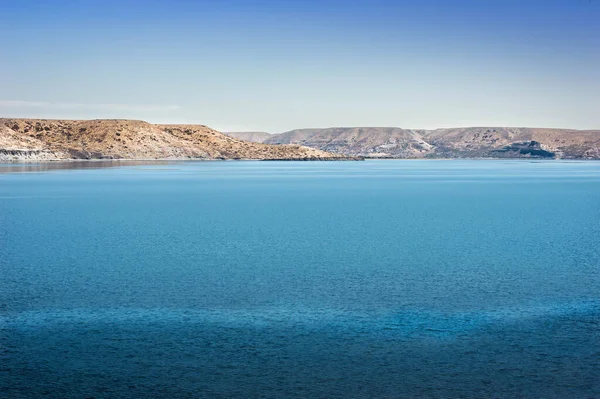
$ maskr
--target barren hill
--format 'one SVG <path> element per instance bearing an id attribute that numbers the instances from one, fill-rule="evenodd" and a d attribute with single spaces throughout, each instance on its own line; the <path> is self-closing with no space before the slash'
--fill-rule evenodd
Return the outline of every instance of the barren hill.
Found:
<path id="1" fill-rule="evenodd" d="M 343 158 L 343 156 L 297 145 L 279 146 L 248 142 L 233 138 L 202 125 L 156 125 L 141 121 L 127 120 L 50 120 L 5 118 L 0 120 L 0 160 L 20 160 L 27 159 L 38 160 L 71 159 L 296 159 L 300 160 L 317 159 Z"/>
<path id="2" fill-rule="evenodd" d="M 401 158 L 418 158 L 422 157 L 431 151 L 431 145 L 422 139 L 422 131 L 396 128 L 368 127 L 361 128 L 339 128 L 317 129 L 302 129 L 274 135 L 264 142 L 272 144 L 300 144 L 333 152 L 347 154 L 360 154 L 373 157 L 386 157 L 391 155 Z"/>
<path id="3" fill-rule="evenodd" d="M 455 128 L 430 130 L 375 127 L 352 128 L 301 129 L 273 135 L 263 142 L 271 144 L 298 144 L 327 151 L 353 156 L 404 158 L 550 158 L 577 159 L 600 159 L 600 130 L 588 130 L 527 128 L 481 127 Z"/>

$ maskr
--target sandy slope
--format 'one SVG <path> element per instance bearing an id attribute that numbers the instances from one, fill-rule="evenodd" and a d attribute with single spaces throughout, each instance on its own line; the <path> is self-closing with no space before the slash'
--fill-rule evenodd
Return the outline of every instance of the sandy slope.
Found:
<path id="1" fill-rule="evenodd" d="M 156 125 L 141 121 L 127 120 L 51 120 L 6 118 L 0 120 L 0 159 L 7 160 L 34 159 L 181 159 L 189 158 L 196 159 L 319 159 L 340 158 L 340 155 L 332 154 L 320 150 L 297 145 L 279 146 L 247 142 L 224 135 L 219 132 L 202 125 Z"/>

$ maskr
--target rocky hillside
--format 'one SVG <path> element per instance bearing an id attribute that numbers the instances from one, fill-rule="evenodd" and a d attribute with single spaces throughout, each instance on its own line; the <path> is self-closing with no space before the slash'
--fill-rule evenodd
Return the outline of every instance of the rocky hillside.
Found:
<path id="1" fill-rule="evenodd" d="M 202 125 L 156 125 L 141 121 L 125 120 L 64 120 L 12 119 L 0 119 L 0 160 L 49 160 L 72 159 L 261 159 L 302 160 L 335 159 L 344 158 L 343 156 L 297 145 L 278 146 L 248 142 L 233 138 Z"/>
<path id="2" fill-rule="evenodd" d="M 600 159 L 600 130 L 590 131 L 559 129 L 520 128 L 461 128 L 457 129 L 439 129 L 431 132 L 427 135 L 427 139 L 435 148 L 434 155 L 441 157 L 528 157 L 574 159 Z"/>
<path id="3" fill-rule="evenodd" d="M 272 144 L 286 144 L 299 143 L 314 148 L 327 149 L 332 152 L 346 154 L 361 154 L 372 157 L 386 157 L 390 156 L 402 158 L 420 158 L 431 152 L 432 146 L 423 139 L 422 131 L 396 128 L 383 128 L 366 127 L 362 128 L 339 128 L 317 129 L 305 129 L 295 130 L 271 136 L 264 142 Z"/>
<path id="4" fill-rule="evenodd" d="M 574 159 L 600 159 L 600 130 L 585 131 L 565 129 L 478 127 L 428 130 L 370 127 L 354 128 L 300 129 L 270 136 L 263 142 L 271 144 L 297 144 L 332 152 L 354 156 L 404 158 L 551 158 Z"/>

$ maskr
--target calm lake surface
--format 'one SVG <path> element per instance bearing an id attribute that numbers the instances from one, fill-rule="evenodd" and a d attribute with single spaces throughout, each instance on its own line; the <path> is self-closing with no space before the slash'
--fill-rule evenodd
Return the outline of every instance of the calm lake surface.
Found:
<path id="1" fill-rule="evenodd" d="M 600 398 L 600 162 L 464 161 L 383 161 L 355 162 L 201 162 L 104 166 L 64 169 L 42 165 L 0 165 L 0 398 L 115 398 L 120 397 L 213 398 Z"/>

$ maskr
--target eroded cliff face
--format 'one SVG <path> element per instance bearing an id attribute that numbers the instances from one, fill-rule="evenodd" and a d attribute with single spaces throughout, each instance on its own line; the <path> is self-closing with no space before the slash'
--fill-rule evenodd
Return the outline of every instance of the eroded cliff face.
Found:
<path id="1" fill-rule="evenodd" d="M 583 131 L 567 129 L 519 128 L 491 127 L 474 127 L 428 130 L 372 127 L 353 128 L 301 129 L 272 135 L 263 142 L 273 144 L 298 144 L 327 151 L 353 156 L 403 158 L 523 158 L 600 159 L 600 130 Z"/>
<path id="2" fill-rule="evenodd" d="M 584 131 L 564 129 L 518 128 L 485 127 L 478 127 L 474 128 L 440 129 L 429 132 L 424 136 L 434 146 L 433 157 L 500 157 L 523 158 L 550 158 L 573 159 L 600 159 L 600 131 Z"/>
<path id="3" fill-rule="evenodd" d="M 297 145 L 276 146 L 258 143 L 252 143 L 229 137 L 203 125 L 156 125 L 141 121 L 125 120 L 52 120 L 5 118 L 0 120 L 0 160 L 51 160 L 74 159 L 260 159 L 284 159 L 303 160 L 340 159 L 344 156 Z"/>

